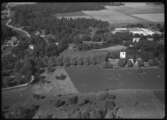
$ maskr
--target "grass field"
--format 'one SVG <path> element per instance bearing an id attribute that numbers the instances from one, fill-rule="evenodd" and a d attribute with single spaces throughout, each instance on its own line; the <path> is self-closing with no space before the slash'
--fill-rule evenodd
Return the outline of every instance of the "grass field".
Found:
<path id="1" fill-rule="evenodd" d="M 106 89 L 164 89 L 164 71 L 161 69 L 146 69 L 142 71 L 145 71 L 141 73 L 136 70 L 119 70 L 105 69 L 101 69 L 97 67 L 92 67 L 75 67 L 67 68 L 67 72 L 68 72 L 74 84 L 78 89 L 81 92 L 85 92 L 98 91 Z"/>
<path id="2" fill-rule="evenodd" d="M 86 10 L 78 12 L 66 13 L 58 14 L 60 18 L 60 16 L 70 18 L 92 18 L 104 21 L 107 21 L 112 24 L 132 23 L 140 23 L 157 22 L 164 22 L 164 18 L 163 20 L 164 14 L 164 6 L 162 5 L 156 5 L 141 3 L 125 3 L 125 5 L 123 6 L 105 6 L 106 9 L 100 10 Z M 145 17 L 145 14 L 147 14 L 149 15 L 147 17 Z M 159 16 L 158 14 L 163 14 Z M 153 14 L 151 15 L 150 16 L 149 14 Z M 154 19 L 156 20 L 151 20 Z M 144 17 L 142 17 L 143 15 Z"/>
<path id="3" fill-rule="evenodd" d="M 158 14 L 134 14 L 133 16 L 141 18 L 149 21 L 156 22 L 164 22 L 164 16 L 165 18 L 164 14 L 160 13 L 156 13 Z"/>

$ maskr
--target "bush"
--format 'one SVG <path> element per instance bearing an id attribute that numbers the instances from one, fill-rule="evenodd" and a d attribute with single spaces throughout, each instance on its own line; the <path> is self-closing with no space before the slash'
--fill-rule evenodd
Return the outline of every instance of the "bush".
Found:
<path id="1" fill-rule="evenodd" d="M 150 66 L 154 66 L 158 65 L 158 62 L 154 59 L 149 59 L 148 61 Z"/>
<path id="2" fill-rule="evenodd" d="M 22 106 L 18 105 L 20 106 L 13 106 L 9 111 L 5 113 L 4 117 L 7 118 L 12 118 L 12 119 L 16 118 L 20 119 L 27 118 L 31 119 L 35 114 L 39 108 L 39 106 L 37 105 L 31 105 L 31 106 L 27 108 L 26 106 Z"/>
<path id="3" fill-rule="evenodd" d="M 138 66 L 141 67 L 145 66 L 144 65 L 144 61 L 143 60 L 139 60 L 138 62 Z"/>
<path id="4" fill-rule="evenodd" d="M 124 67 L 126 65 L 127 61 L 126 59 L 120 59 L 118 63 L 118 64 L 120 67 Z"/>
<path id="5" fill-rule="evenodd" d="M 49 74 L 50 73 L 55 71 L 55 68 L 49 66 L 48 69 Z"/>
<path id="6" fill-rule="evenodd" d="M 129 59 L 127 63 L 128 67 L 133 67 L 133 64 Z"/>
<path id="7" fill-rule="evenodd" d="M 109 63 L 110 62 L 105 62 L 104 67 L 105 68 L 113 68 L 113 64 Z"/>
<path id="8" fill-rule="evenodd" d="M 60 76 L 56 76 L 56 79 L 61 80 L 65 80 L 66 76 L 67 75 L 61 74 Z"/>

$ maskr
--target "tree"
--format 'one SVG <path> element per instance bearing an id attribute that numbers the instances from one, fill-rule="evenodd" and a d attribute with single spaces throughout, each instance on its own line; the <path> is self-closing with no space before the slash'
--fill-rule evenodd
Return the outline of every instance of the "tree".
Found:
<path id="1" fill-rule="evenodd" d="M 110 62 L 105 62 L 104 64 L 104 68 L 113 68 L 113 64 L 109 63 Z"/>
<path id="2" fill-rule="evenodd" d="M 127 61 L 126 59 L 120 59 L 118 63 L 118 64 L 120 67 L 124 67 L 126 65 Z"/>
<path id="3" fill-rule="evenodd" d="M 149 59 L 148 61 L 150 66 L 157 66 L 158 64 L 158 62 L 154 59 Z"/>
<path id="4" fill-rule="evenodd" d="M 77 61 L 77 57 L 73 57 L 71 63 L 73 65 L 77 65 L 78 64 Z"/>
<path id="5" fill-rule="evenodd" d="M 144 65 L 144 61 L 143 60 L 139 60 L 138 62 L 138 66 L 141 67 L 145 66 Z"/>
<path id="6" fill-rule="evenodd" d="M 78 64 L 81 65 L 85 64 L 84 63 L 83 58 L 81 56 L 78 60 Z"/>
<path id="7" fill-rule="evenodd" d="M 95 65 L 99 62 L 97 62 L 97 57 L 95 56 L 93 56 L 92 59 L 92 64 Z"/>
<path id="8" fill-rule="evenodd" d="M 127 63 L 128 67 L 133 67 L 133 64 L 129 59 Z"/>
<path id="9" fill-rule="evenodd" d="M 63 62 L 66 67 L 69 67 L 71 65 L 70 58 L 68 56 L 64 58 L 64 62 Z"/>
<path id="10" fill-rule="evenodd" d="M 63 60 L 64 59 L 63 56 L 59 56 L 58 58 L 57 56 L 56 63 L 58 66 L 63 66 L 64 65 Z"/>

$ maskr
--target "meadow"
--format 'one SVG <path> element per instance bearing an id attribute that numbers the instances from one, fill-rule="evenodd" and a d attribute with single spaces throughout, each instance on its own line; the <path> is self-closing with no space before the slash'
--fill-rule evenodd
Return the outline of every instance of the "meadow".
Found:
<path id="1" fill-rule="evenodd" d="M 107 5 L 106 4 L 105 9 L 99 10 L 85 10 L 75 13 L 77 12 L 65 13 L 58 14 L 59 18 L 60 16 L 70 18 L 93 18 L 98 20 L 107 21 L 111 24 L 115 24 L 130 23 L 140 23 L 157 22 L 164 22 L 164 18 L 163 20 L 164 14 L 164 6 L 160 5 L 156 5 L 140 3 L 127 3 L 123 6 L 111 6 Z M 158 15 L 161 14 L 163 15 Z M 151 20 L 154 19 L 156 20 Z"/>
<path id="2" fill-rule="evenodd" d="M 141 18 L 149 21 L 156 22 L 164 22 L 164 16 L 165 18 L 164 14 L 160 13 L 156 13 L 158 14 L 134 14 L 133 16 Z"/>
<path id="3" fill-rule="evenodd" d="M 143 72 L 140 72 L 136 69 L 129 69 L 125 70 L 117 69 L 105 69 L 98 67 L 92 66 L 88 66 L 90 67 L 72 67 L 66 68 L 66 69 L 74 84 L 80 93 L 81 92 L 91 92 L 104 90 L 109 89 L 164 89 L 164 71 L 161 69 L 144 69 Z"/>

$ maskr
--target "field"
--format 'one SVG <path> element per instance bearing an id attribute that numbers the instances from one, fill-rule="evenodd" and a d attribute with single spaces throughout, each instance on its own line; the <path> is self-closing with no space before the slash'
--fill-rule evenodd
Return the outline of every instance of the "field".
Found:
<path id="1" fill-rule="evenodd" d="M 125 3 L 125 5 L 123 6 L 112 6 L 106 5 L 105 8 L 107 9 L 99 10 L 87 10 L 81 11 L 76 14 L 76 12 L 66 13 L 58 14 L 59 18 L 61 15 L 62 17 L 73 18 L 84 18 L 82 17 L 88 18 L 92 18 L 104 21 L 107 21 L 112 24 L 135 23 L 145 23 L 152 22 L 158 22 L 163 23 L 164 21 L 163 16 L 164 18 L 164 6 L 160 5 L 156 5 L 140 3 Z M 149 15 L 147 17 L 145 17 L 145 14 L 147 14 Z M 155 20 L 154 21 L 151 19 L 154 19 L 155 17 Z M 153 14 L 151 15 L 150 16 L 149 14 Z M 144 17 L 142 17 L 143 15 Z M 159 15 L 160 14 L 162 15 Z"/>
<path id="2" fill-rule="evenodd" d="M 156 13 L 158 14 L 134 14 L 133 16 L 139 17 L 140 18 L 145 19 L 149 21 L 156 22 L 164 22 L 164 14 L 158 13 L 160 14 Z"/>
<path id="3" fill-rule="evenodd" d="M 161 69 L 146 69 L 142 71 L 144 72 L 140 72 L 136 69 L 137 70 L 117 70 L 107 69 L 103 69 L 96 67 L 92 67 L 94 66 L 90 67 L 75 67 L 67 68 L 67 72 L 68 72 L 71 78 L 71 79 L 78 90 L 78 91 L 83 92 L 90 92 L 103 90 L 108 89 L 164 89 L 164 71 Z"/>
<path id="4" fill-rule="evenodd" d="M 126 49 L 126 47 L 121 45 L 115 45 L 117 46 L 113 46 L 99 49 L 94 49 L 86 51 L 75 51 L 67 49 L 61 53 L 62 56 L 67 57 L 67 56 L 72 58 L 75 57 L 89 57 L 98 56 L 102 58 L 100 59 L 106 59 L 104 58 L 108 52 L 118 52 L 122 49 L 124 49 L 122 48 Z"/>

